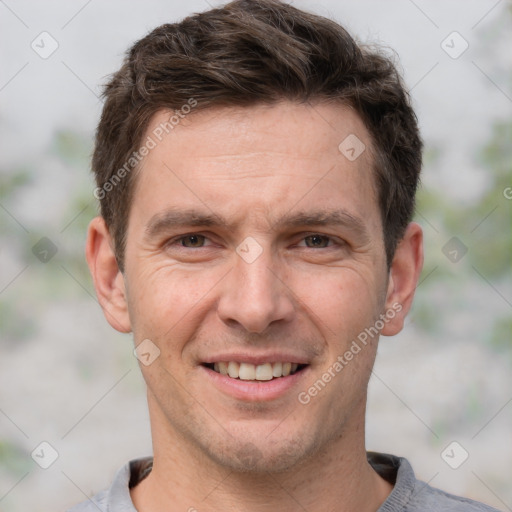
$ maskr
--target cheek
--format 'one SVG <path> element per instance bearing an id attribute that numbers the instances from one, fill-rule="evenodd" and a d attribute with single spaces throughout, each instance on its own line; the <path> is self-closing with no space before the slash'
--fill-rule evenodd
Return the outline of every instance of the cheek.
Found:
<path id="1" fill-rule="evenodd" d="M 322 271 L 315 275 L 310 275 L 295 284 L 296 294 L 307 307 L 309 315 L 328 339 L 339 339 L 341 344 L 348 339 L 358 335 L 363 329 L 373 324 L 380 311 L 384 297 L 382 293 L 376 293 L 376 284 L 370 275 L 352 268 L 347 267 L 334 269 L 329 272 Z"/>
<path id="2" fill-rule="evenodd" d="M 363 400 L 375 358 L 378 338 L 378 333 L 373 329 L 380 314 L 384 299 L 384 293 L 378 294 L 376 282 L 366 274 L 348 268 L 338 269 L 326 279 L 309 279 L 309 293 L 304 295 L 304 301 L 311 311 L 309 315 L 324 339 L 325 347 L 325 354 L 303 391 L 311 400 L 317 415 L 322 417 L 323 424 L 340 425 L 354 407 L 360 406 Z M 324 383 L 327 392 L 323 391 Z"/>
<path id="3" fill-rule="evenodd" d="M 130 281 L 128 296 L 129 307 L 135 339 L 139 340 L 146 338 L 157 340 L 172 338 L 177 340 L 183 338 L 185 330 L 194 328 L 193 318 L 204 308 L 209 299 L 208 292 L 212 289 L 212 285 L 215 281 L 214 277 L 203 273 L 186 272 L 181 269 L 169 267 L 144 271 L 134 276 Z"/>
<path id="4" fill-rule="evenodd" d="M 226 267 L 190 270 L 173 266 L 164 266 L 157 268 L 144 268 L 133 274 L 128 281 L 128 296 L 129 310 L 135 339 L 139 341 L 148 338 L 162 346 L 161 350 L 170 350 L 163 342 L 173 338 L 172 351 L 181 350 L 202 324 L 207 321 L 218 328 L 219 318 L 214 318 L 216 305 L 219 299 L 216 287 L 226 273 Z M 380 311 L 380 294 L 376 292 L 375 276 L 370 272 L 355 266 L 331 267 L 307 265 L 307 268 L 289 268 L 280 275 L 285 285 L 279 293 L 287 294 L 295 309 L 296 321 L 309 326 L 305 329 L 316 329 L 327 340 L 332 340 L 329 344 L 343 344 L 355 337 L 365 328 L 373 324 Z"/>

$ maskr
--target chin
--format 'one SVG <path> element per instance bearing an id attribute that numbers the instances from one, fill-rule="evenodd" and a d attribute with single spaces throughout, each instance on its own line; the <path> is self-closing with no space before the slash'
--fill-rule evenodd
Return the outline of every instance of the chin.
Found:
<path id="1" fill-rule="evenodd" d="M 272 444 L 268 439 L 262 438 L 256 442 L 231 440 L 225 450 L 214 450 L 208 449 L 209 456 L 218 464 L 238 473 L 264 474 L 273 473 L 282 473 L 296 467 L 305 461 L 318 448 L 314 443 L 300 442 L 293 440 L 280 439 Z"/>

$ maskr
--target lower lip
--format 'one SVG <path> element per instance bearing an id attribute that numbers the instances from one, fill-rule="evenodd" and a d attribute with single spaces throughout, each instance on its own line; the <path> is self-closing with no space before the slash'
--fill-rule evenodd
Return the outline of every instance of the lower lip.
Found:
<path id="1" fill-rule="evenodd" d="M 199 368 L 204 371 L 206 376 L 212 383 L 216 387 L 222 392 L 231 396 L 235 399 L 252 402 L 259 402 L 275 400 L 281 397 L 297 385 L 309 368 L 309 365 L 292 375 L 284 377 L 275 378 L 269 381 L 249 381 L 231 378 L 201 365 Z"/>

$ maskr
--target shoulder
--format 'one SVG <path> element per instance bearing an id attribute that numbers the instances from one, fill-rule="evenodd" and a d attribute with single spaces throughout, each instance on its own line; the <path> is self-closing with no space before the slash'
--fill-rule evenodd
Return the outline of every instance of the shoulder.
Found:
<path id="1" fill-rule="evenodd" d="M 467 498 L 454 495 L 433 487 L 422 481 L 416 479 L 413 469 L 407 459 L 388 454 L 368 452 L 368 461 L 379 475 L 394 485 L 392 492 L 377 512 L 424 512 L 428 511 L 445 512 L 500 512 L 494 508 Z"/>
<path id="2" fill-rule="evenodd" d="M 423 482 L 417 480 L 414 491 L 411 497 L 410 508 L 406 508 L 412 512 L 423 510 L 435 510 L 439 512 L 499 512 L 498 510 L 482 503 L 466 498 L 454 495 L 430 486 Z"/>
<path id="3" fill-rule="evenodd" d="M 100 492 L 94 496 L 71 508 L 66 512 L 136 512 L 131 499 L 130 493 L 130 489 L 145 477 L 151 469 L 152 465 L 152 457 L 133 460 L 124 465 L 116 474 L 110 487 Z"/>
<path id="4" fill-rule="evenodd" d="M 74 506 L 70 509 L 66 512 L 108 512 L 107 503 L 107 490 L 104 490 L 95 496 L 81 503 Z"/>

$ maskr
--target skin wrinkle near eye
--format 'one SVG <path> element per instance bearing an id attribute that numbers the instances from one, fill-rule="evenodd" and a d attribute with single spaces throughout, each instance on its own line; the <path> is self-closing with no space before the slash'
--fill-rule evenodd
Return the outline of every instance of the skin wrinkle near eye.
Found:
<path id="1" fill-rule="evenodd" d="M 177 237 L 172 239 L 165 243 L 165 247 L 169 247 L 177 245 L 177 247 L 182 248 L 192 248 L 190 249 L 199 248 L 209 247 L 211 246 L 189 247 L 185 246 L 179 243 L 183 241 L 192 237 L 200 237 L 206 240 L 210 240 L 211 241 L 209 237 L 204 234 L 200 233 L 189 233 L 191 234 L 180 235 Z M 336 246 L 340 247 L 346 244 L 344 241 L 337 241 L 334 236 L 327 235 L 320 233 L 309 233 L 307 234 L 303 234 L 300 239 L 301 242 L 309 238 L 316 237 L 323 239 L 324 242 L 327 241 L 327 243 L 331 242 L 331 245 L 326 245 L 328 246 L 319 248 L 331 248 Z M 319 246 L 310 247 L 306 245 L 302 247 L 311 248 L 315 248 Z"/>
<path id="2" fill-rule="evenodd" d="M 288 256 L 299 258 L 304 263 L 325 267 L 350 269 L 350 265 L 346 267 L 347 263 L 355 259 L 359 260 L 367 251 L 367 246 L 360 245 L 356 247 L 351 241 L 329 234 L 313 231 L 296 233 L 290 237 L 290 245 L 285 247 L 282 256 L 286 258 Z M 220 259 L 218 251 L 224 249 L 206 233 L 197 232 L 181 234 L 158 244 L 153 251 L 156 256 L 164 254 L 164 262 L 171 261 L 180 264 L 214 264 L 218 261 L 224 260 L 225 253 Z M 201 246 L 183 246 L 180 242 L 190 236 L 203 236 L 211 243 Z M 306 240 L 311 237 L 319 237 L 322 245 L 306 245 Z"/>

